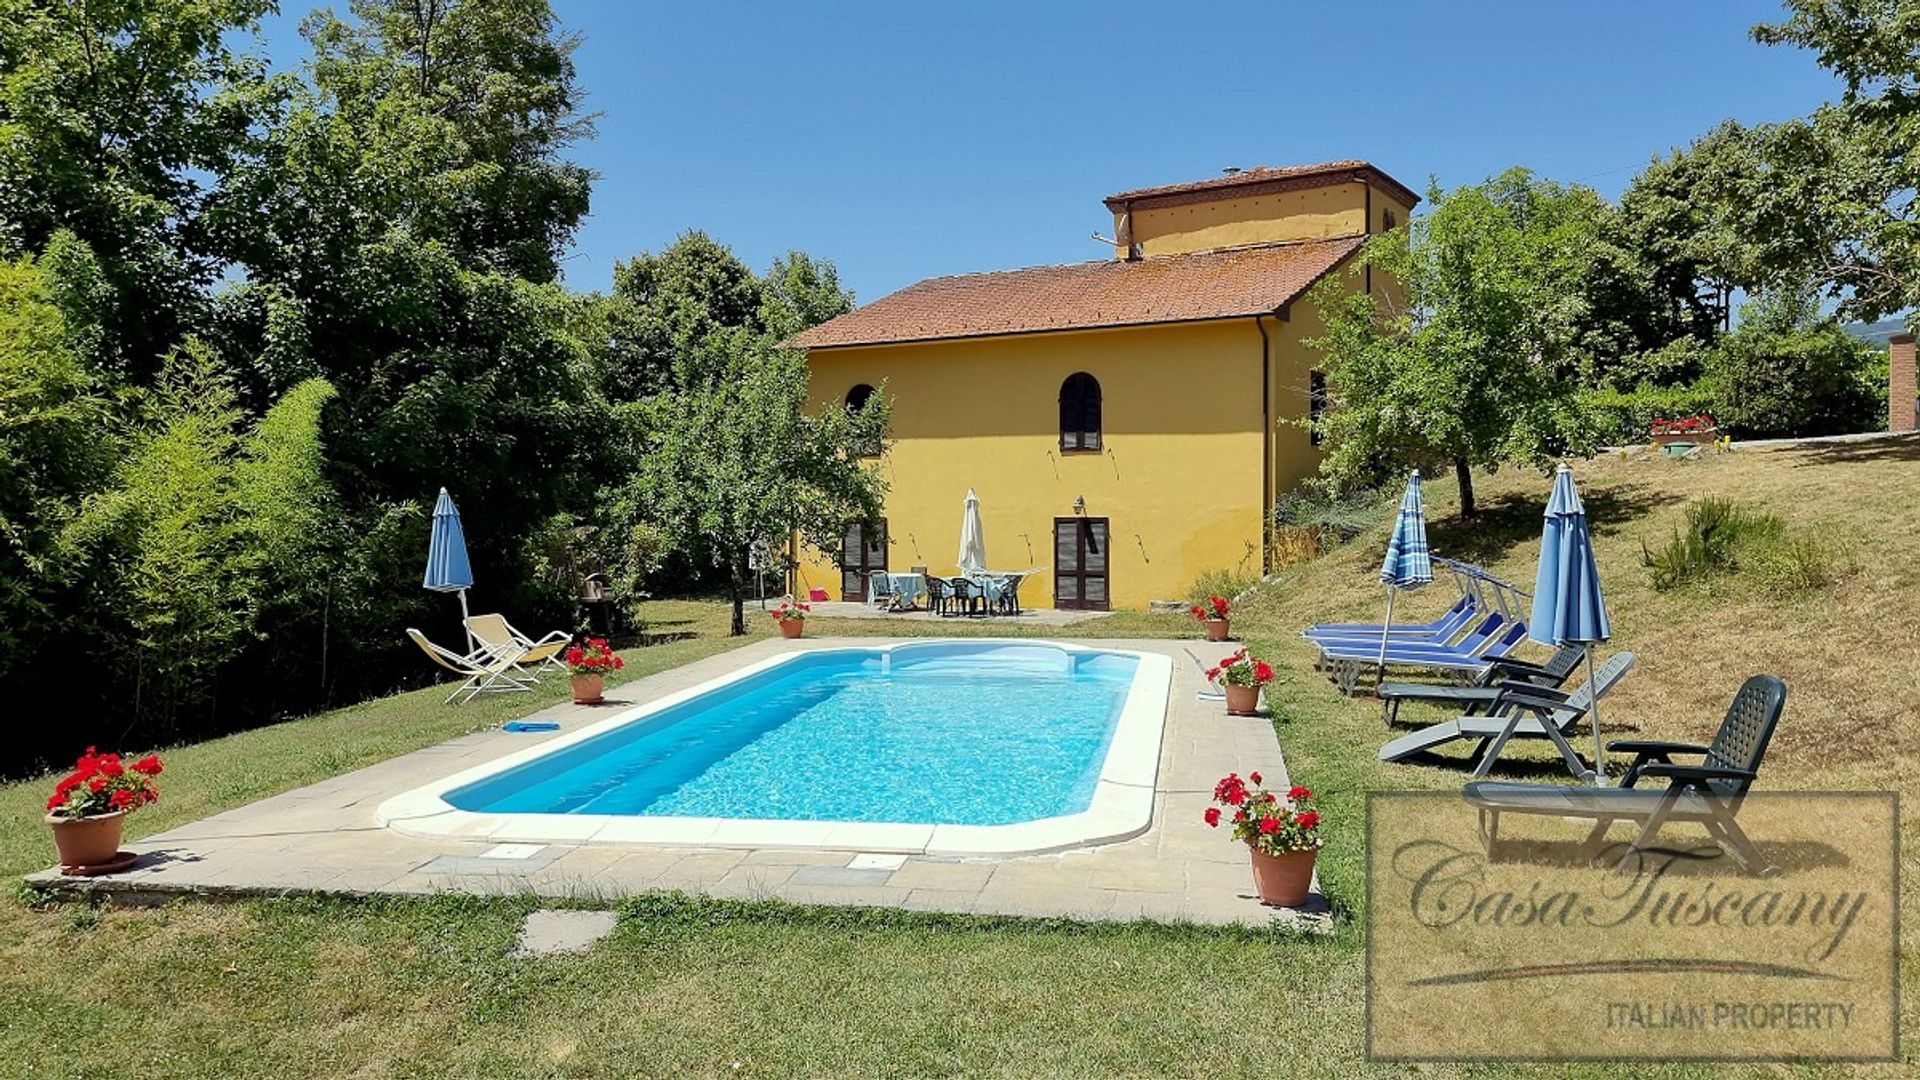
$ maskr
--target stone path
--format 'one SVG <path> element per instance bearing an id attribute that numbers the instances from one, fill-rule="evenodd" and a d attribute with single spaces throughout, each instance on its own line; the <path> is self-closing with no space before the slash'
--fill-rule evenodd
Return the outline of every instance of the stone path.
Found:
<path id="1" fill-rule="evenodd" d="M 1131 840 L 1052 855 L 989 859 L 956 859 L 801 849 L 737 849 L 599 844 L 502 844 L 484 837 L 431 840 L 405 836 L 375 824 L 374 809 L 388 797 L 555 736 L 483 730 L 128 844 L 144 856 L 132 871 L 109 877 L 74 880 L 49 869 L 26 879 L 39 887 L 146 894 L 253 895 L 293 892 L 414 895 L 453 891 L 610 901 L 646 890 L 674 889 L 733 898 L 777 898 L 798 903 L 883 906 L 929 911 L 1128 920 L 1142 917 L 1216 924 L 1325 919 L 1317 893 L 1307 915 L 1265 908 L 1252 896 L 1247 852 L 1201 819 L 1216 780 L 1229 771 L 1263 771 L 1270 785 L 1287 785 L 1280 747 L 1266 718 L 1228 718 L 1219 702 L 1196 700 L 1204 678 L 1181 641 L 1112 641 L 1100 645 L 1165 653 L 1176 659 L 1151 827 Z M 537 714 L 570 731 L 629 706 L 690 687 L 780 650 L 878 643 L 883 639 L 767 640 L 623 685 L 603 707 L 557 706 Z"/>

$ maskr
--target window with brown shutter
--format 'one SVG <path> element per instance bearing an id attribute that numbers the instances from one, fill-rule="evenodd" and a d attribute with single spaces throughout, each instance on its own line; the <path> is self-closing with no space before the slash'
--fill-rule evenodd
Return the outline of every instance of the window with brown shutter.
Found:
<path id="1" fill-rule="evenodd" d="M 1096 379 L 1088 373 L 1078 372 L 1068 377 L 1062 384 L 1059 397 L 1060 421 L 1060 447 L 1063 451 L 1086 450 L 1100 451 L 1102 444 L 1101 420 L 1102 416 L 1101 389 Z"/>

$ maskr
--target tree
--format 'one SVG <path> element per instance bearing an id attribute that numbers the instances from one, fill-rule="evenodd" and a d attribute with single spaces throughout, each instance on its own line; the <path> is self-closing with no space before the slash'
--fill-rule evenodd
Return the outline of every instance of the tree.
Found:
<path id="1" fill-rule="evenodd" d="M 219 269 L 201 228 L 210 188 L 245 151 L 270 83 L 260 60 L 230 50 L 228 36 L 252 28 L 273 0 L 116 0 L 50 4 L 40 0 L 0 0 L 0 248 L 41 252 L 61 229 L 73 233 L 95 253 L 111 290 L 112 317 L 103 322 L 99 360 L 142 379 L 152 376 L 160 358 L 199 317 L 205 289 Z"/>
<path id="2" fill-rule="evenodd" d="M 42 260 L 24 256 L 0 263 L 0 678 L 33 661 L 37 644 L 73 615 L 66 602 L 74 575 L 60 555 L 58 536 L 112 462 L 112 445 L 100 437 L 108 416 L 108 405 L 96 391 L 83 358 L 90 329 L 61 309 L 59 285 Z"/>
<path id="3" fill-rule="evenodd" d="M 1328 450 L 1322 469 L 1338 483 L 1377 480 L 1392 468 L 1437 459 L 1449 462 L 1458 475 L 1463 516 L 1476 513 L 1471 469 L 1519 462 L 1543 464 L 1553 456 L 1584 449 L 1590 440 L 1575 399 L 1577 360 L 1573 346 L 1590 308 L 1580 286 L 1591 266 L 1589 251 L 1607 206 L 1590 188 L 1560 186 L 1517 168 L 1481 184 L 1431 194 L 1433 209 L 1409 227 L 1369 240 L 1361 259 L 1401 283 L 1406 297 L 1401 305 L 1352 288 L 1349 282 L 1330 277 L 1315 288 L 1314 298 L 1325 319 L 1325 334 L 1309 343 L 1324 352 L 1330 406 L 1317 423 Z"/>
<path id="4" fill-rule="evenodd" d="M 885 484 L 879 468 L 862 457 L 874 430 L 885 428 L 887 404 L 876 394 L 856 416 L 838 408 L 807 414 L 807 369 L 804 355 L 740 328 L 715 332 L 694 343 L 681 369 L 693 376 L 651 398 L 645 406 L 648 449 L 632 482 L 629 502 L 644 506 L 677 546 L 700 561 L 725 571 L 732 608 L 732 634 L 745 634 L 744 600 L 749 580 L 751 547 L 757 541 L 781 542 L 794 532 L 818 548 L 837 544 L 847 521 L 877 519 Z"/>
<path id="5" fill-rule="evenodd" d="M 1920 183 L 1920 157 L 1911 152 L 1920 139 L 1920 38 L 1911 4 L 1901 0 L 1788 0 L 1786 20 L 1754 27 L 1753 34 L 1762 44 L 1793 44 L 1815 52 L 1820 64 L 1840 76 L 1844 89 L 1839 101 L 1823 105 L 1806 118 L 1752 129 L 1748 134 L 1755 168 L 1725 178 L 1711 193 L 1716 205 L 1733 220 L 1767 286 L 1793 288 L 1809 280 L 1836 299 L 1841 317 L 1868 319 L 1920 305 Z"/>
<path id="6" fill-rule="evenodd" d="M 573 335 L 581 302 L 556 282 L 563 249 L 586 211 L 590 173 L 563 156 L 572 142 L 591 133 L 590 119 L 578 113 L 569 35 L 561 32 L 546 0 L 355 0 L 348 19 L 317 13 L 303 27 L 315 49 L 311 85 L 289 93 L 257 152 L 233 169 L 209 213 L 225 251 L 246 269 L 246 280 L 220 295 L 214 336 L 237 372 L 242 402 L 258 411 L 310 378 L 325 378 L 339 396 L 323 413 L 328 468 L 356 535 L 393 543 L 425 528 L 421 510 L 444 483 L 460 498 L 479 587 L 542 618 L 567 614 L 545 588 L 521 596 L 546 528 L 556 514 L 579 512 L 619 464 L 598 451 L 609 423 L 586 346 Z M 375 576 L 366 586 L 385 602 L 360 614 L 380 626 L 422 606 L 409 557 L 385 564 L 348 555 Z"/>
<path id="7" fill-rule="evenodd" d="M 636 400 L 691 381 L 698 374 L 689 369 L 701 343 L 719 332 L 738 329 L 757 335 L 769 332 L 767 289 L 753 271 L 727 248 L 704 233 L 690 230 L 659 253 L 647 252 L 616 263 L 610 315 L 611 325 L 605 376 L 608 396 L 615 400 Z"/>

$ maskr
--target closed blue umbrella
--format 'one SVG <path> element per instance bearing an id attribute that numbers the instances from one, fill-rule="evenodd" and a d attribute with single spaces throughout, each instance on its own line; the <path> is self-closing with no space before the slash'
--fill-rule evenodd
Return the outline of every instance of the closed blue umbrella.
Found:
<path id="1" fill-rule="evenodd" d="M 1430 551 L 1427 539 L 1420 475 L 1413 470 L 1400 503 L 1394 531 L 1389 540 L 1379 576 L 1389 590 L 1387 613 L 1383 630 L 1376 690 L 1383 679 L 1396 595 L 1399 590 L 1416 588 L 1433 581 Z"/>
<path id="2" fill-rule="evenodd" d="M 464 629 L 467 612 L 466 590 L 474 584 L 459 513 L 448 491 L 443 486 L 439 492 L 433 513 L 428 559 L 423 581 L 423 589 L 440 592 L 457 592 L 460 598 Z"/>
<path id="3" fill-rule="evenodd" d="M 1590 686 L 1593 678 L 1593 644 L 1611 639 L 1610 627 L 1584 510 L 1569 465 L 1560 464 L 1546 509 L 1541 551 L 1528 626 L 1530 640 L 1552 646 L 1576 644 L 1583 645 Z M 1588 710 L 1595 742 L 1595 783 L 1601 782 L 1606 774 L 1597 701 Z"/>

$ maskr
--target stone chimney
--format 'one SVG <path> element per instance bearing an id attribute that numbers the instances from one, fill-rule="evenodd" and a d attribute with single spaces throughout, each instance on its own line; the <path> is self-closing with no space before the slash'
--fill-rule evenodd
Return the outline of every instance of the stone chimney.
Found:
<path id="1" fill-rule="evenodd" d="M 1916 383 L 1916 355 L 1915 336 L 1910 333 L 1899 333 L 1889 338 L 1889 431 L 1912 431 L 1920 428 L 1917 416 L 1916 397 L 1920 390 Z"/>

